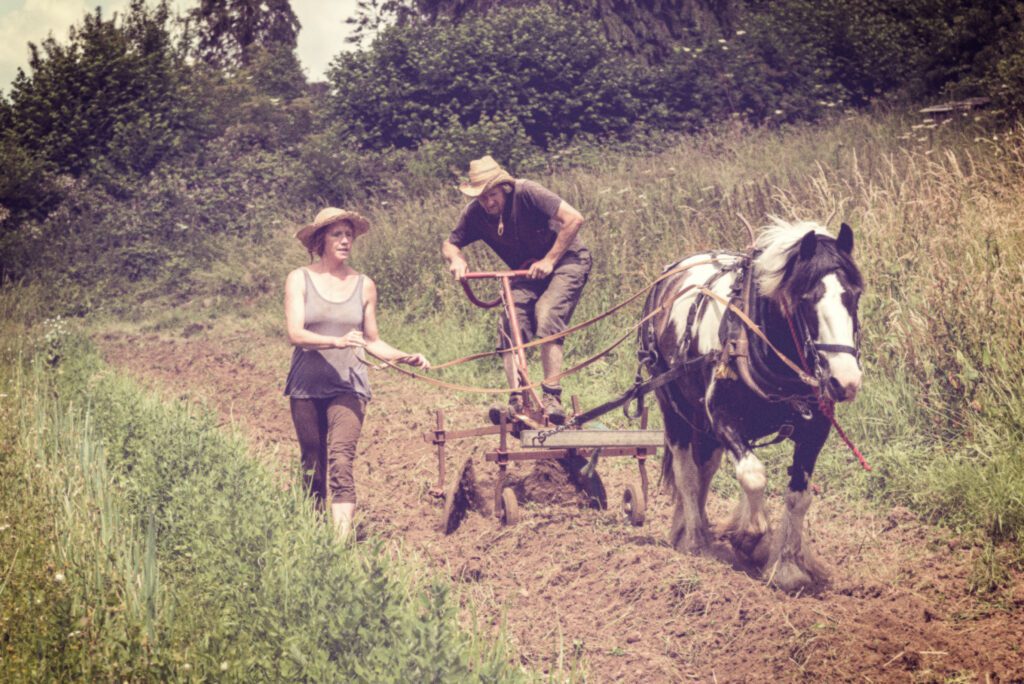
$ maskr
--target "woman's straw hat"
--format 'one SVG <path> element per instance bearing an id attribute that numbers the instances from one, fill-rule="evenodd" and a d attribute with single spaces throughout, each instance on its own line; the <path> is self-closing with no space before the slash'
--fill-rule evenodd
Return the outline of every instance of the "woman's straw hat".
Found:
<path id="1" fill-rule="evenodd" d="M 506 171 L 488 154 L 481 158 L 470 162 L 467 182 L 460 184 L 459 188 L 462 193 L 470 197 L 477 197 L 499 184 L 504 183 L 514 183 L 515 179 Z"/>
<path id="2" fill-rule="evenodd" d="M 343 220 L 352 223 L 355 237 L 367 232 L 370 228 L 370 221 L 356 212 L 334 207 L 328 207 L 321 210 L 316 216 L 313 222 L 305 225 L 298 229 L 294 235 L 309 251 L 312 247 L 310 241 L 317 230 Z"/>

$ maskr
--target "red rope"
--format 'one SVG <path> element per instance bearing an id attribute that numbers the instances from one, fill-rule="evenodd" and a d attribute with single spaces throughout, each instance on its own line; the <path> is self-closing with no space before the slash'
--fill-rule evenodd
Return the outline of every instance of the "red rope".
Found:
<path id="1" fill-rule="evenodd" d="M 837 421 L 834 409 L 835 402 L 825 398 L 820 385 L 815 388 L 815 392 L 821 412 L 828 418 L 840 437 L 856 457 L 864 470 L 870 472 L 872 469 L 861 452 L 848 437 Z M 807 374 L 811 373 L 808 363 L 803 352 L 802 345 L 799 340 L 787 306 L 783 300 L 782 306 L 783 312 L 790 330 L 801 364 Z"/>

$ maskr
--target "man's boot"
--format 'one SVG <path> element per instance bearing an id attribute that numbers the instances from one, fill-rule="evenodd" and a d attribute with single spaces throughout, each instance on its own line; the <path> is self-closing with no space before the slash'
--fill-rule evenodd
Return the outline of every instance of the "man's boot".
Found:
<path id="1" fill-rule="evenodd" d="M 508 407 L 498 404 L 491 406 L 488 412 L 488 416 L 492 424 L 496 425 L 500 424 L 502 412 L 504 412 L 508 421 L 514 421 L 517 415 L 521 415 L 525 413 L 525 407 L 521 392 L 511 392 L 509 398 Z"/>
<path id="2" fill-rule="evenodd" d="M 566 413 L 561 403 L 561 388 L 552 388 L 542 384 L 542 406 L 550 421 L 556 425 L 564 425 L 566 418 Z"/>

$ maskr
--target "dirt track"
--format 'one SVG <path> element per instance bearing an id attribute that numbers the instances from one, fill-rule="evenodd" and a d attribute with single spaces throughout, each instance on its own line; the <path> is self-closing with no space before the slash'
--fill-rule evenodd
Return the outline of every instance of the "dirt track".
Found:
<path id="1" fill-rule="evenodd" d="M 646 524 L 639 529 L 625 524 L 616 504 L 625 485 L 638 479 L 625 459 L 604 463 L 601 470 L 612 506 L 604 513 L 569 505 L 526 505 L 520 525 L 504 528 L 474 512 L 451 537 L 440 534 L 441 504 L 426 493 L 437 474 L 433 450 L 418 434 L 433 427 L 433 409 L 442 405 L 455 428 L 481 425 L 481 410 L 425 386 L 381 372 L 372 376 L 375 394 L 364 431 L 356 473 L 361 508 L 373 533 L 397 540 L 462 585 L 464 602 L 474 604 L 479 626 L 496 629 L 503 619 L 525 665 L 546 672 L 562 661 L 566 671 L 579 655 L 588 681 L 744 682 L 767 681 L 951 681 L 1024 682 L 1024 579 L 1018 572 L 1012 591 L 986 603 L 966 593 L 973 553 L 944 531 L 922 525 L 903 509 L 876 514 L 827 493 L 817 497 L 808 517 L 811 542 L 832 569 L 831 585 L 814 595 L 792 597 L 773 590 L 733 562 L 725 544 L 704 558 L 679 555 L 665 544 L 670 512 L 668 496 L 652 490 Z M 110 334 L 97 340 L 108 362 L 164 389 L 172 396 L 203 401 L 286 461 L 298 457 L 286 400 L 281 394 L 289 351 L 283 341 L 247 337 L 210 339 L 201 333 L 188 338 Z M 449 469 L 475 447 L 463 441 L 450 450 Z M 475 469 L 485 485 L 494 475 L 492 466 L 479 460 Z M 720 517 L 730 504 L 712 496 L 711 509 Z"/>

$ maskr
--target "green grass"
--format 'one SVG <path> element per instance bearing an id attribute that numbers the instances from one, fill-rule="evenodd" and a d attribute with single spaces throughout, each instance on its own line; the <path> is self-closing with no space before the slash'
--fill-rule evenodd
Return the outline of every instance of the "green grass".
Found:
<path id="1" fill-rule="evenodd" d="M 4 339 L 13 341 L 3 352 L 0 449 L 0 559 L 0 678 L 4 681 L 104 680 L 109 681 L 516 681 L 526 676 L 510 663 L 506 643 L 460 628 L 450 585 L 380 542 L 340 544 L 297 488 L 283 489 L 240 440 L 218 430 L 213 419 L 186 405 L 165 405 L 101 364 L 80 338 L 59 320 L 33 325 L 24 289 L 2 292 Z"/>

